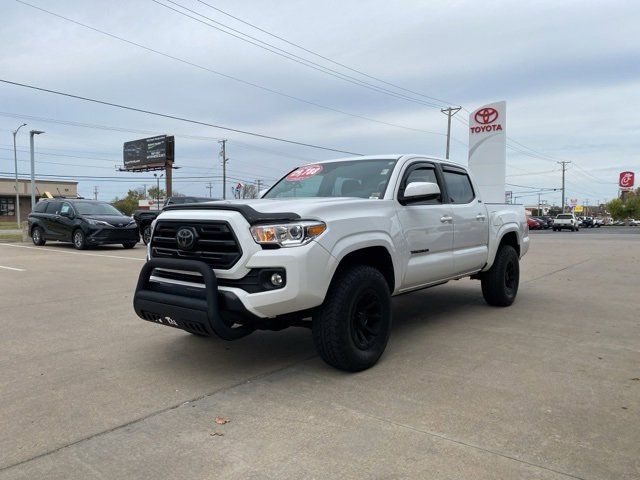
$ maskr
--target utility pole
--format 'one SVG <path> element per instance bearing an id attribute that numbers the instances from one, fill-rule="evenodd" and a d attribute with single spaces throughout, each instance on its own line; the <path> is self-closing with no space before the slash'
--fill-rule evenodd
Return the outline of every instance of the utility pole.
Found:
<path id="1" fill-rule="evenodd" d="M 538 209 L 537 213 L 539 216 L 542 215 L 541 212 L 541 193 L 538 193 Z"/>
<path id="2" fill-rule="evenodd" d="M 209 191 L 209 198 L 212 198 L 212 190 L 213 186 L 211 182 L 210 181 L 206 187 Z"/>
<path id="3" fill-rule="evenodd" d="M 446 151 L 445 159 L 449 159 L 450 148 L 451 126 L 451 122 L 452 116 L 456 114 L 457 112 L 461 110 L 461 107 L 449 107 L 445 109 L 441 109 L 441 112 L 447 115 L 447 130 Z"/>
<path id="4" fill-rule="evenodd" d="M 94 186 L 94 200 L 97 200 L 98 198 L 98 186 Z"/>
<path id="5" fill-rule="evenodd" d="M 572 162 L 570 161 L 560 161 L 556 163 L 563 165 L 562 166 L 562 203 L 561 207 L 562 209 L 562 213 L 566 212 L 565 211 L 565 178 L 566 164 L 568 164 Z"/>
<path id="6" fill-rule="evenodd" d="M 21 227 L 20 222 L 20 207 L 19 190 L 18 167 L 17 161 L 16 140 L 16 136 L 21 127 L 28 125 L 25 123 L 21 124 L 16 130 L 12 132 L 13 134 L 14 159 L 15 167 L 15 179 L 16 201 L 15 210 L 18 229 L 22 228 Z"/>
<path id="7" fill-rule="evenodd" d="M 228 140 L 224 139 L 217 142 L 221 144 L 221 150 L 220 155 L 222 160 L 223 176 L 223 184 L 222 189 L 223 195 L 223 199 L 226 199 L 226 164 L 228 160 L 226 156 L 226 143 L 227 141 Z"/>
<path id="8" fill-rule="evenodd" d="M 31 212 L 35 209 L 36 200 L 35 202 L 35 171 L 34 148 L 34 136 L 36 135 L 45 133 L 44 131 L 34 130 L 30 130 L 30 149 L 31 171 Z"/>
<path id="9" fill-rule="evenodd" d="M 260 198 L 260 194 L 262 181 L 261 179 L 256 179 L 256 185 L 257 193 L 256 198 Z"/>

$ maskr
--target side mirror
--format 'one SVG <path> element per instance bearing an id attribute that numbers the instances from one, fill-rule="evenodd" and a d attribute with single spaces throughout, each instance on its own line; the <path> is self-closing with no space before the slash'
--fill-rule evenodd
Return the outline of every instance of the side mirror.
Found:
<path id="1" fill-rule="evenodd" d="M 428 182 L 411 182 L 406 187 L 403 195 L 401 199 L 403 204 L 411 203 L 421 201 L 435 199 L 439 197 L 441 193 L 439 187 L 436 183 Z"/>

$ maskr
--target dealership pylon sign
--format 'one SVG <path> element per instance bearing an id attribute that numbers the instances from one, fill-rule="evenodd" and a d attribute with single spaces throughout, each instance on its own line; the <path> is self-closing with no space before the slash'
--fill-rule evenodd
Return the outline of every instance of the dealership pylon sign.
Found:
<path id="1" fill-rule="evenodd" d="M 469 155 L 468 164 L 480 189 L 483 200 L 490 203 L 501 203 L 505 201 L 506 155 L 506 102 L 502 101 L 482 106 L 471 113 L 469 119 Z"/>

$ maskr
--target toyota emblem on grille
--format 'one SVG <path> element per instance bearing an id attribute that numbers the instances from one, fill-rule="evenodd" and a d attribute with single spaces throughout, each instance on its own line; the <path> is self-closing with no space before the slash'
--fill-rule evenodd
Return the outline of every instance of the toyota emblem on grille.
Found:
<path id="1" fill-rule="evenodd" d="M 183 227 L 179 229 L 176 233 L 176 240 L 178 248 L 182 250 L 189 250 L 193 248 L 195 244 L 196 238 L 195 232 L 190 228 Z"/>

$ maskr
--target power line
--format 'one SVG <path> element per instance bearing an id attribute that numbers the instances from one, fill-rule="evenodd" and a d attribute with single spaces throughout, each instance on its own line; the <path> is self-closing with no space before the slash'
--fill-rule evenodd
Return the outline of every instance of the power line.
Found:
<path id="1" fill-rule="evenodd" d="M 317 57 L 323 59 L 348 70 L 384 84 L 391 86 L 397 89 L 439 102 L 445 105 L 452 105 L 453 103 L 411 90 L 393 83 L 384 80 L 378 77 L 373 76 L 362 71 L 348 66 L 304 47 L 266 30 L 218 8 L 202 0 L 197 0 L 202 4 L 242 23 L 258 30 L 268 35 L 284 42 L 290 45 L 300 49 Z"/>
<path id="2" fill-rule="evenodd" d="M 407 130 L 438 135 L 444 135 L 440 132 L 436 132 L 397 124 L 373 118 L 357 113 L 350 112 L 308 100 L 252 82 L 214 70 L 210 68 L 158 50 L 91 26 L 37 6 L 31 4 L 22 0 L 14 0 L 21 4 L 83 27 L 153 53 L 170 59 L 214 74 L 258 89 L 290 99 L 340 114 L 384 125 Z"/>
<path id="3" fill-rule="evenodd" d="M 369 83 L 352 76 L 345 74 L 304 58 L 235 29 L 180 4 L 172 0 L 164 0 L 183 9 L 229 30 L 229 31 L 223 29 L 196 17 L 165 4 L 157 0 L 150 0 L 161 6 L 193 20 L 245 42 L 253 45 L 282 57 L 326 74 L 371 90 L 411 102 L 416 103 L 435 108 L 439 108 L 442 106 L 436 104 L 413 98 Z"/>
<path id="4" fill-rule="evenodd" d="M 106 101 L 77 95 L 27 84 L 12 81 L 0 78 L 0 82 L 7 84 L 67 97 L 127 110 L 189 123 L 201 125 L 237 133 L 301 146 L 351 155 L 362 156 L 363 154 L 297 141 L 287 139 L 249 131 L 237 129 L 186 118 L 174 115 L 161 113 Z"/>
<path id="5" fill-rule="evenodd" d="M 135 129 L 79 122 L 20 114 L 15 114 L 7 112 L 0 112 L 0 116 L 12 118 L 23 119 L 48 123 L 52 123 L 83 128 L 132 133 L 155 136 L 163 133 L 158 131 Z M 237 140 L 229 141 L 237 146 L 245 148 L 268 153 L 275 155 L 304 161 L 310 163 L 319 161 L 316 159 L 311 159 L 252 145 Z M 198 136 L 194 135 L 174 134 L 175 137 L 193 140 L 206 141 L 218 141 L 219 137 Z"/>

